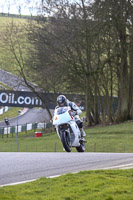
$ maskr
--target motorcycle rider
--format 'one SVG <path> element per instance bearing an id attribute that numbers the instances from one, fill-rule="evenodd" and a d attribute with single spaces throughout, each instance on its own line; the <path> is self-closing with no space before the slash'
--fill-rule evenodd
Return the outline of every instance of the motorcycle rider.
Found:
<path id="1" fill-rule="evenodd" d="M 6 116 L 5 118 L 5 124 L 8 125 L 9 125 L 9 120 Z"/>
<path id="2" fill-rule="evenodd" d="M 86 140 L 84 138 L 86 135 L 83 129 L 83 123 L 80 118 L 79 116 L 82 112 L 79 108 L 75 103 L 70 101 L 63 95 L 59 95 L 57 98 L 57 104 L 56 108 L 66 106 L 70 106 L 71 110 L 75 112 L 75 116 L 74 117 L 77 124 L 80 130 L 81 134 L 81 140 L 84 141 Z"/>

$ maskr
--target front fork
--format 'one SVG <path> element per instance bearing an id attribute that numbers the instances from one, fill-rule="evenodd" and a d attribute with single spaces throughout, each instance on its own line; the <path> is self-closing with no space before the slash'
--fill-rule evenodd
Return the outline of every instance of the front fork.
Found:
<path id="1" fill-rule="evenodd" d="M 56 131 L 59 138 L 61 139 L 59 131 L 59 129 L 56 125 Z"/>
<path id="2" fill-rule="evenodd" d="M 56 130 L 57 134 L 60 139 L 61 139 L 60 133 L 61 131 L 62 130 L 68 133 L 68 139 L 71 140 L 70 131 L 71 130 L 67 130 L 70 128 L 66 129 L 65 128 L 60 130 L 60 129 L 57 125 Z"/>
<path id="3" fill-rule="evenodd" d="M 74 124 L 70 124 L 72 125 L 69 127 L 71 127 L 72 131 L 72 135 L 71 136 L 70 129 L 70 128 L 67 128 L 61 129 L 68 133 L 68 140 L 71 141 L 72 146 L 76 147 L 74 146 L 80 146 L 79 139 L 81 136 L 80 130 L 79 129 L 76 123 L 76 127 Z M 56 128 L 57 134 L 61 141 L 60 129 L 61 128 L 57 126 Z M 78 134 L 75 134 L 76 133 Z"/>

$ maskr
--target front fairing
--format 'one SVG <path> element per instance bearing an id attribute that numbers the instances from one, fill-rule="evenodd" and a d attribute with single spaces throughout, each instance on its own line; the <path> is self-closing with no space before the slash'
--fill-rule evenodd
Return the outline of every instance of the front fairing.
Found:
<path id="1" fill-rule="evenodd" d="M 57 108 L 55 111 L 53 119 L 53 125 L 57 126 L 58 125 L 70 122 L 72 120 L 73 120 L 75 119 L 71 116 L 70 116 L 69 112 L 70 108 L 68 107 L 64 107 L 60 108 Z"/>

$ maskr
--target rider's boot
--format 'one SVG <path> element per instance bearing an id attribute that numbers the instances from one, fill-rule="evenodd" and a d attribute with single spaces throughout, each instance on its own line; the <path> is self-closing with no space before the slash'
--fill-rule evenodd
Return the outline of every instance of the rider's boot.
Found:
<path id="1" fill-rule="evenodd" d="M 86 141 L 84 137 L 86 136 L 86 134 L 83 129 L 84 128 L 80 128 L 81 135 L 81 139 L 83 142 L 87 142 Z"/>

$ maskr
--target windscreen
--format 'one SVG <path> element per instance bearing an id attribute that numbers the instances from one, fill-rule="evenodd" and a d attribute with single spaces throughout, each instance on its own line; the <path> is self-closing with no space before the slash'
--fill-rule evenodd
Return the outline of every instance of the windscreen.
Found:
<path id="1" fill-rule="evenodd" d="M 68 109 L 68 107 L 61 107 L 59 108 L 58 108 L 56 112 L 57 112 L 57 116 L 58 115 L 65 113 Z"/>

